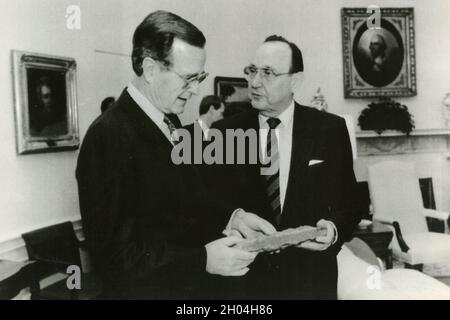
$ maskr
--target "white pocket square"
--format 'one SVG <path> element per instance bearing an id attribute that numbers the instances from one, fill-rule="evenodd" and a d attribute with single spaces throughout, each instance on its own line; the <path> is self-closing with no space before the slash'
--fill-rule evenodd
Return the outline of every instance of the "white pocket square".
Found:
<path id="1" fill-rule="evenodd" d="M 318 160 L 312 159 L 314 160 L 310 160 L 308 164 L 308 166 L 311 166 L 319 164 L 325 162 L 322 160 Z"/>

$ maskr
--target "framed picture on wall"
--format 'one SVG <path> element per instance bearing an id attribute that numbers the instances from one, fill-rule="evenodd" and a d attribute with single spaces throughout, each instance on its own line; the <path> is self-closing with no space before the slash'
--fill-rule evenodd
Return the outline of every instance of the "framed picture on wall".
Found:
<path id="1" fill-rule="evenodd" d="M 77 109 L 76 70 L 76 63 L 74 59 L 13 50 L 12 55 L 14 83 L 14 93 L 16 132 L 16 144 L 18 154 L 37 153 L 70 150 L 79 148 L 79 135 Z"/>
<path id="2" fill-rule="evenodd" d="M 413 8 L 380 8 L 380 28 L 368 28 L 367 22 L 372 13 L 367 13 L 367 8 L 343 8 L 341 13 L 342 23 L 344 80 L 344 98 L 379 97 L 383 96 L 392 97 L 413 96 L 417 95 L 416 86 L 416 79 L 414 21 Z"/>
<path id="3" fill-rule="evenodd" d="M 244 78 L 228 77 L 219 77 L 215 77 L 214 84 L 214 94 L 221 98 L 225 105 L 225 109 L 224 116 L 227 117 L 240 112 L 248 110 L 252 107 L 248 95 L 248 82 Z"/>

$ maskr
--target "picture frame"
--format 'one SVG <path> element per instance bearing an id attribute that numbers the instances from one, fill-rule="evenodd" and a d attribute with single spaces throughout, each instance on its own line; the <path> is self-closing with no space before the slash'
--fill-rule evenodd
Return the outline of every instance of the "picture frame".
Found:
<path id="1" fill-rule="evenodd" d="M 343 58 L 344 90 L 344 98 L 388 97 L 405 97 L 417 95 L 416 80 L 415 45 L 414 18 L 414 8 L 380 8 L 380 28 L 368 28 L 367 22 L 371 14 L 367 12 L 367 8 L 342 8 L 341 12 L 342 24 Z"/>
<path id="2" fill-rule="evenodd" d="M 47 55 L 43 54 L 12 50 L 12 59 L 16 136 L 16 148 L 19 155 L 25 154 L 73 150 L 78 149 L 80 142 L 79 135 L 77 101 L 76 74 L 76 61 L 72 58 Z"/>
<path id="3" fill-rule="evenodd" d="M 214 94 L 221 98 L 225 105 L 225 109 L 224 116 L 226 117 L 251 109 L 250 99 L 248 96 L 248 84 L 247 80 L 243 78 L 233 77 L 227 77 L 217 76 L 214 80 Z"/>

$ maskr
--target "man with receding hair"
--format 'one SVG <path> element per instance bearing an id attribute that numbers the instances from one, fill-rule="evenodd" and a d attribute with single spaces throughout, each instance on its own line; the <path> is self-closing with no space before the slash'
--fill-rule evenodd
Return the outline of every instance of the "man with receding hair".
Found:
<path id="1" fill-rule="evenodd" d="M 229 129 L 257 130 L 259 152 L 265 160 L 257 164 L 217 165 L 212 168 L 211 183 L 214 193 L 230 200 L 245 210 L 254 212 L 271 223 L 280 231 L 301 226 L 313 226 L 324 230 L 325 234 L 295 246 L 284 248 L 278 253 L 264 253 L 257 256 L 247 275 L 236 281 L 231 295 L 253 299 L 337 299 L 337 255 L 343 242 L 348 241 L 360 218 L 360 211 L 356 205 L 356 182 L 353 170 L 351 146 L 344 119 L 294 102 L 294 89 L 302 81 L 303 61 L 300 49 L 293 43 L 282 37 L 273 35 L 267 38 L 257 50 L 249 65 L 243 70 L 248 81 L 249 95 L 254 109 L 217 122 L 213 127 L 224 132 Z M 270 160 L 271 170 L 264 170 L 266 160 Z M 237 230 L 246 238 L 253 235 Z"/>

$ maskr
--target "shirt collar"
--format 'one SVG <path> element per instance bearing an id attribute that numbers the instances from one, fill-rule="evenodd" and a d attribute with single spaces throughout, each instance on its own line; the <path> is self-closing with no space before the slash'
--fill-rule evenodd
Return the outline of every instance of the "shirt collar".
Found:
<path id="1" fill-rule="evenodd" d="M 208 131 L 209 129 L 209 128 L 204 121 L 200 118 L 199 117 L 197 121 L 199 125 L 203 131 Z"/>
<path id="2" fill-rule="evenodd" d="M 290 105 L 276 118 L 280 119 L 281 123 L 286 129 L 291 122 L 292 122 L 294 114 L 295 107 L 295 103 L 293 99 Z M 268 126 L 267 121 L 270 118 L 259 113 L 258 117 L 259 119 L 260 127 L 264 127 Z"/>
<path id="3" fill-rule="evenodd" d="M 152 121 L 160 127 L 164 124 L 164 113 L 155 107 L 132 83 L 129 83 L 127 90 L 130 96 L 147 115 Z"/>

